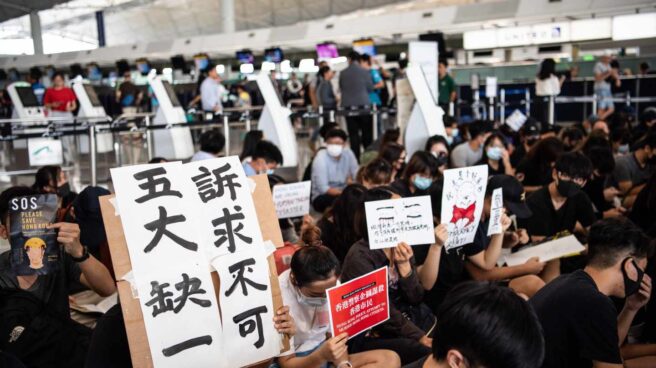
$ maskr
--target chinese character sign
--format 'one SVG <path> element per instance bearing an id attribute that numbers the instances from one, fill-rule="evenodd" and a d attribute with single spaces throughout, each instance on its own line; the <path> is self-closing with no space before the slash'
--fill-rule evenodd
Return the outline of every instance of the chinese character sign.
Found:
<path id="1" fill-rule="evenodd" d="M 275 185 L 272 193 L 278 219 L 302 216 L 310 212 L 310 205 L 311 183 L 310 181 L 299 182 L 299 183 Z"/>
<path id="2" fill-rule="evenodd" d="M 441 222 L 447 224 L 448 232 L 448 239 L 445 245 L 446 249 L 459 247 L 472 242 L 479 224 L 482 212 L 488 174 L 488 165 L 475 166 L 455 169 L 445 170 L 444 175 L 444 185 L 442 197 Z"/>
<path id="3" fill-rule="evenodd" d="M 130 166 L 111 170 L 118 205 L 147 334 L 154 366 L 158 368 L 177 367 L 188 365 L 199 367 L 213 367 L 222 354 L 221 325 L 218 306 L 206 259 L 200 248 L 203 238 L 198 230 L 195 205 L 196 192 L 192 181 L 180 175 L 182 164 L 178 163 Z"/>
<path id="4" fill-rule="evenodd" d="M 251 194 L 251 187 L 241 164 L 236 156 L 231 157 L 193 162 L 184 165 L 183 173 L 185 177 L 189 178 L 194 188 L 194 198 L 189 199 L 197 202 L 195 214 L 202 235 L 210 237 L 205 240 L 203 248 L 207 257 L 210 261 L 215 258 L 223 255 L 237 253 L 243 250 L 249 250 L 261 246 L 263 241 Z"/>
<path id="5" fill-rule="evenodd" d="M 350 338 L 388 320 L 390 315 L 389 310 L 388 277 L 388 267 L 384 267 L 327 290 L 332 336 L 336 336 L 347 331 Z"/>
<path id="6" fill-rule="evenodd" d="M 365 207 L 370 249 L 378 249 L 392 247 L 403 241 L 410 245 L 429 244 L 435 242 L 432 209 L 429 195 L 414 197 L 366 202 Z"/>
<path id="7" fill-rule="evenodd" d="M 491 203 L 490 218 L 487 233 L 488 237 L 495 234 L 500 234 L 502 231 L 501 219 L 504 210 L 503 205 L 503 195 L 502 188 L 495 188 L 492 194 Z"/>
<path id="8" fill-rule="evenodd" d="M 220 297 L 224 336 L 230 337 L 224 339 L 224 357 L 230 366 L 238 367 L 260 362 L 280 353 L 280 336 L 275 329 L 272 322 L 274 315 L 267 257 L 261 243 L 259 249 L 247 250 L 219 257 L 213 260 L 212 264 L 219 274 L 221 285 Z"/>

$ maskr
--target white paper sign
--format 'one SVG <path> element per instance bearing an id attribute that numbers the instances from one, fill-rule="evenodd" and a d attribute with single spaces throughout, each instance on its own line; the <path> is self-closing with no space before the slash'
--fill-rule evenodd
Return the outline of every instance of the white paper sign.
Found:
<path id="1" fill-rule="evenodd" d="M 280 353 L 280 336 L 275 329 L 272 321 L 274 316 L 268 263 L 264 250 L 264 245 L 260 242 L 256 250 L 244 250 L 238 253 L 230 254 L 214 259 L 212 264 L 217 271 L 221 282 L 220 302 L 223 321 L 224 343 L 224 355 L 222 359 L 230 367 L 241 367 L 268 359 Z"/>
<path id="2" fill-rule="evenodd" d="M 573 234 L 565 237 L 546 242 L 541 244 L 523 249 L 515 253 L 511 253 L 505 257 L 506 264 L 509 266 L 514 266 L 523 264 L 531 258 L 535 257 L 539 257 L 540 262 L 545 262 L 567 256 L 580 254 L 585 248 L 576 238 Z"/>
<path id="3" fill-rule="evenodd" d="M 181 176 L 190 179 L 195 194 L 193 200 L 198 202 L 197 210 L 194 211 L 201 234 L 207 234 L 204 244 L 207 259 L 211 261 L 215 258 L 227 254 L 255 248 L 263 243 L 261 232 L 251 194 L 249 181 L 237 156 L 198 161 L 185 164 L 180 171 Z"/>
<path id="4" fill-rule="evenodd" d="M 224 361 L 224 357 L 220 318 L 212 281 L 206 267 L 188 267 L 164 269 L 156 275 L 143 279 L 137 286 L 140 296 L 139 300 L 143 314 L 154 367 L 160 368 L 191 367 L 216 367 L 218 361 Z"/>
<path id="5" fill-rule="evenodd" d="M 310 209 L 311 181 L 306 181 L 297 183 L 277 185 L 274 186 L 272 195 L 276 210 L 277 217 L 281 219 L 293 217 L 299 217 L 309 213 Z"/>
<path id="6" fill-rule="evenodd" d="M 430 196 L 418 196 L 405 198 L 366 202 L 365 206 L 370 249 L 377 249 L 395 247 L 400 242 L 405 242 L 409 245 L 430 244 L 435 242 L 433 219 Z"/>
<path id="7" fill-rule="evenodd" d="M 30 138 L 28 141 L 28 149 L 30 166 L 61 165 L 63 162 L 63 149 L 61 140 L 49 138 Z"/>
<path id="8" fill-rule="evenodd" d="M 486 97 L 497 97 L 497 77 L 486 77 Z"/>
<path id="9" fill-rule="evenodd" d="M 474 238 L 480 221 L 487 182 L 488 170 L 487 164 L 469 167 L 444 170 L 444 185 L 442 199 L 441 222 L 447 224 L 448 234 L 448 239 L 445 245 L 446 249 L 456 248 L 472 242 Z"/>
<path id="10" fill-rule="evenodd" d="M 501 218 L 503 213 L 503 195 L 502 188 L 495 188 L 492 194 L 491 203 L 490 219 L 487 232 L 487 236 L 498 234 L 502 232 Z"/>
<path id="11" fill-rule="evenodd" d="M 525 123 L 527 119 L 526 115 L 524 115 L 520 110 L 516 109 L 506 118 L 505 123 L 507 125 L 514 131 L 518 132 Z"/>

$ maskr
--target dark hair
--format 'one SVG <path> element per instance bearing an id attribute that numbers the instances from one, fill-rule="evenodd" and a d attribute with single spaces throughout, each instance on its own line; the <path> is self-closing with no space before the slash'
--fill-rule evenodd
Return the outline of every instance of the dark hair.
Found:
<path id="1" fill-rule="evenodd" d="M 639 67 L 641 71 L 644 70 L 648 70 L 650 67 L 649 63 L 647 62 L 641 62 L 639 66 Z"/>
<path id="2" fill-rule="evenodd" d="M 319 70 L 318 74 L 323 78 L 325 78 L 325 74 L 331 70 L 332 69 L 328 66 L 323 66 L 319 68 Z"/>
<path id="3" fill-rule="evenodd" d="M 542 171 L 550 167 L 564 151 L 564 146 L 561 140 L 555 137 L 547 137 L 539 141 L 532 147 L 531 147 L 526 156 L 526 160 L 536 167 L 541 171 Z"/>
<path id="4" fill-rule="evenodd" d="M 483 121 L 481 120 L 477 120 L 467 125 L 466 124 L 469 135 L 471 141 L 481 135 L 485 134 L 491 130 L 490 126 L 492 126 L 490 122 Z"/>
<path id="5" fill-rule="evenodd" d="M 0 193 L 0 222 L 6 226 L 9 212 L 9 208 L 11 200 L 18 197 L 28 196 L 38 194 L 35 190 L 29 187 L 25 186 L 15 186 L 7 189 Z M 9 231 L 9 229 L 6 230 Z"/>
<path id="6" fill-rule="evenodd" d="M 333 244 L 324 244 L 331 248 L 339 260 L 343 261 L 352 244 L 356 242 L 359 238 L 356 231 L 355 224 L 355 215 L 358 209 L 362 204 L 367 189 L 361 184 L 352 184 L 345 187 L 342 192 L 335 200 L 332 206 L 324 215 L 325 220 L 332 216 L 335 232 L 332 237 L 335 240 Z"/>
<path id="7" fill-rule="evenodd" d="M 427 152 L 423 151 L 416 151 L 412 156 L 407 164 L 403 173 L 402 177 L 407 183 L 410 179 L 410 177 L 416 174 L 428 174 L 432 178 L 437 177 L 439 172 L 439 163 L 435 157 L 431 154 Z"/>
<path id="8" fill-rule="evenodd" d="M 497 132 L 493 132 L 485 141 L 483 147 L 482 157 L 480 161 L 478 161 L 482 164 L 487 164 L 488 158 L 487 153 L 485 147 L 486 147 L 490 144 L 496 139 L 500 140 L 505 149 L 507 149 L 507 144 L 504 136 L 501 134 Z"/>
<path id="9" fill-rule="evenodd" d="M 442 144 L 446 147 L 448 152 L 450 152 L 450 148 L 447 139 L 440 135 L 435 135 L 428 138 L 425 145 L 425 151 L 430 152 L 431 149 L 433 145 L 438 144 Z"/>
<path id="10" fill-rule="evenodd" d="M 434 331 L 432 349 L 433 357 L 438 361 L 444 361 L 449 350 L 458 350 L 472 367 L 503 368 L 532 368 L 541 366 L 545 353 L 544 340 L 540 323 L 535 313 L 529 304 L 510 289 L 491 282 L 482 282 L 470 281 L 459 284 L 450 291 L 437 312 L 437 324 Z"/>
<path id="11" fill-rule="evenodd" d="M 610 141 L 614 143 L 624 144 L 629 143 L 631 139 L 631 135 L 629 130 L 627 128 L 621 127 L 622 128 L 617 128 L 611 129 L 610 134 Z"/>
<path id="12" fill-rule="evenodd" d="M 563 130 L 561 135 L 563 140 L 566 138 L 570 140 L 571 141 L 579 141 L 583 139 L 585 135 L 584 134 L 582 130 L 578 127 L 574 126 L 567 128 Z"/>
<path id="13" fill-rule="evenodd" d="M 51 80 L 55 81 L 54 80 L 55 78 L 60 77 L 64 80 L 65 80 L 65 78 L 63 74 L 63 73 L 57 71 L 55 72 L 54 72 L 51 78 Z"/>
<path id="14" fill-rule="evenodd" d="M 388 143 L 381 147 L 377 158 L 383 159 L 389 163 L 393 164 L 401 158 L 402 153 L 406 151 L 404 146 L 394 142 L 390 142 L 392 143 Z"/>
<path id="15" fill-rule="evenodd" d="M 208 73 L 213 70 L 216 70 L 216 64 L 212 62 L 208 62 L 208 63 L 205 69 L 202 70 L 207 73 Z"/>
<path id="16" fill-rule="evenodd" d="M 352 62 L 359 62 L 361 59 L 361 55 L 356 51 L 353 50 L 349 52 L 347 56 L 351 61 Z"/>
<path id="17" fill-rule="evenodd" d="M 319 135 L 325 140 L 326 140 L 326 136 L 328 132 L 335 129 L 339 129 L 339 125 L 336 123 L 332 122 L 328 122 L 323 125 L 319 130 Z"/>
<path id="18" fill-rule="evenodd" d="M 60 166 L 52 165 L 47 165 L 49 166 L 44 166 L 38 169 L 35 175 L 35 182 L 32 187 L 32 189 L 40 193 L 44 193 L 46 186 L 52 186 L 56 191 L 60 173 L 62 170 Z"/>
<path id="19" fill-rule="evenodd" d="M 324 140 L 326 141 L 331 138 L 337 137 L 342 139 L 342 140 L 346 142 L 348 138 L 347 134 L 344 130 L 340 129 L 332 129 L 328 131 L 327 131 L 325 135 Z"/>
<path id="20" fill-rule="evenodd" d="M 448 66 L 448 62 L 447 59 L 443 58 L 440 58 L 438 62 L 438 64 L 441 64 L 445 66 L 446 67 Z"/>
<path id="21" fill-rule="evenodd" d="M 371 63 L 371 56 L 369 54 L 365 53 L 363 54 L 361 54 L 360 59 L 362 62 L 365 62 L 369 64 Z"/>
<path id="22" fill-rule="evenodd" d="M 297 287 L 303 287 L 317 281 L 322 281 L 334 276 L 339 277 L 341 270 L 339 261 L 333 252 L 325 246 L 310 245 L 299 248 L 292 257 L 290 265 L 291 273 L 293 274 L 294 282 Z"/>
<path id="23" fill-rule="evenodd" d="M 589 159 L 591 163 L 593 170 L 596 170 L 601 176 L 610 175 L 613 171 L 615 167 L 615 162 L 611 148 L 605 147 L 593 147 L 584 153 Z"/>
<path id="24" fill-rule="evenodd" d="M 382 137 L 381 140 L 381 146 L 384 146 L 385 144 L 392 143 L 397 143 L 401 134 L 399 128 L 392 128 L 394 129 L 389 129 L 384 132 Z"/>
<path id="25" fill-rule="evenodd" d="M 263 140 L 264 136 L 262 130 L 252 130 L 248 131 L 244 137 L 243 146 L 241 153 L 239 157 L 242 161 L 246 158 L 252 156 L 255 150 L 257 143 Z"/>
<path id="26" fill-rule="evenodd" d="M 550 78 L 551 75 L 555 75 L 555 68 L 556 64 L 553 58 L 547 58 L 542 61 L 538 75 L 539 80 L 544 80 Z"/>
<path id="27" fill-rule="evenodd" d="M 362 238 L 368 241 L 368 236 L 366 216 L 365 203 L 374 201 L 390 199 L 394 194 L 398 194 L 396 190 L 389 186 L 383 186 L 366 190 L 363 200 L 356 212 L 354 220 L 356 233 L 358 237 Z"/>
<path id="28" fill-rule="evenodd" d="M 572 179 L 583 179 L 588 180 L 592 173 L 592 163 L 586 156 L 579 152 L 569 152 L 561 155 L 555 163 L 554 168 L 557 172 L 560 172 Z"/>
<path id="29" fill-rule="evenodd" d="M 165 163 L 169 161 L 166 158 L 162 157 L 155 157 L 148 161 L 149 164 L 160 163 Z"/>
<path id="30" fill-rule="evenodd" d="M 220 153 L 223 149 L 225 145 L 225 138 L 223 134 L 217 129 L 213 129 L 202 133 L 199 139 L 200 143 L 200 151 L 216 154 Z"/>
<path id="31" fill-rule="evenodd" d="M 366 166 L 361 167 L 358 173 L 360 176 L 360 182 L 366 181 L 374 185 L 385 185 L 391 182 L 392 178 L 392 170 L 393 172 L 392 164 L 388 161 L 382 158 L 376 158 L 368 163 Z"/>
<path id="32" fill-rule="evenodd" d="M 656 149 L 656 131 L 647 134 L 641 138 L 636 142 L 632 148 L 632 151 L 644 148 L 644 147 L 648 146 L 653 149 Z"/>
<path id="33" fill-rule="evenodd" d="M 433 212 L 433 216 L 439 218 L 441 215 L 442 202 L 443 186 L 443 178 L 439 178 L 432 183 L 427 192 L 428 195 L 430 195 L 432 212 Z"/>
<path id="34" fill-rule="evenodd" d="M 252 154 L 252 159 L 255 160 L 260 158 L 264 159 L 267 163 L 274 162 L 278 164 L 283 164 L 283 157 L 281 152 L 277 146 L 271 142 L 266 140 L 260 140 L 256 145 L 254 150 Z"/>
<path id="35" fill-rule="evenodd" d="M 650 257 L 653 252 L 653 246 L 641 229 L 632 222 L 625 218 L 619 217 L 599 220 L 591 226 L 588 236 L 588 264 L 594 266 L 602 268 L 608 268 L 612 266 L 620 259 L 629 256 L 634 256 L 640 258 Z"/>
<path id="36" fill-rule="evenodd" d="M 590 132 L 582 147 L 583 152 L 587 151 L 593 147 L 597 147 L 612 148 L 612 146 L 607 136 L 603 131 L 599 130 L 594 130 Z"/>

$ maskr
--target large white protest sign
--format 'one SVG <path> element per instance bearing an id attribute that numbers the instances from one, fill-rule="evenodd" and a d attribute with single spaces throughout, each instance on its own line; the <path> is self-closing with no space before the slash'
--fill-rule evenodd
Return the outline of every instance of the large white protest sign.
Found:
<path id="1" fill-rule="evenodd" d="M 195 189 L 192 182 L 178 173 L 183 169 L 181 163 L 142 165 L 111 169 L 118 204 L 121 209 L 121 219 L 148 338 L 153 365 L 158 368 L 178 367 L 187 364 L 197 367 L 212 367 L 222 355 L 221 330 L 219 311 L 206 259 L 201 249 L 203 237 L 198 231 L 194 217 Z"/>
<path id="2" fill-rule="evenodd" d="M 441 222 L 447 225 L 448 238 L 444 248 L 449 249 L 462 246 L 473 241 L 480 221 L 487 182 L 488 170 L 488 165 L 475 166 L 448 170 L 444 170 L 444 182 L 441 213 Z"/>
<path id="3" fill-rule="evenodd" d="M 299 217 L 309 213 L 310 209 L 311 181 L 306 181 L 297 183 L 276 185 L 273 188 L 273 200 L 275 205 L 277 217 L 281 219 L 293 217 Z"/>
<path id="4" fill-rule="evenodd" d="M 243 250 L 238 253 L 230 254 L 214 259 L 212 264 L 219 274 L 221 285 L 220 297 L 224 336 L 224 360 L 229 362 L 228 367 L 240 367 L 259 362 L 280 354 L 280 336 L 275 329 L 272 321 L 274 316 L 273 304 L 271 298 L 271 288 L 269 276 L 269 266 L 264 249 L 264 245 L 260 243 L 257 250 Z"/>
<path id="5" fill-rule="evenodd" d="M 487 232 L 487 236 L 498 234 L 502 233 L 502 227 L 501 220 L 503 213 L 503 188 L 496 188 L 492 193 L 491 203 L 490 218 Z"/>
<path id="6" fill-rule="evenodd" d="M 194 188 L 196 205 L 194 213 L 198 220 L 201 234 L 206 235 L 204 250 L 209 261 L 220 256 L 254 248 L 262 245 L 263 241 L 254 206 L 252 199 L 250 185 L 237 156 L 192 162 L 184 165 L 181 171 Z"/>
<path id="7" fill-rule="evenodd" d="M 404 242 L 410 245 L 429 244 L 435 242 L 433 223 L 433 218 L 430 195 L 368 202 L 365 203 L 368 236 L 370 249 L 377 249 L 393 247 L 400 242 Z"/>
<path id="8" fill-rule="evenodd" d="M 580 254 L 585 248 L 576 238 L 573 234 L 565 237 L 545 242 L 535 246 L 528 247 L 517 252 L 509 254 L 505 258 L 505 263 L 509 266 L 514 266 L 526 263 L 531 258 L 538 257 L 541 263 L 568 256 Z"/>

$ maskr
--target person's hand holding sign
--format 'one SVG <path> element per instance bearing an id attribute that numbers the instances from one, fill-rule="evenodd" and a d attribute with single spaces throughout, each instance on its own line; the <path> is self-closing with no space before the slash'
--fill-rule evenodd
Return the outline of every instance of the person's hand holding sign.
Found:
<path id="1" fill-rule="evenodd" d="M 503 233 L 508 230 L 512 223 L 512 221 L 509 217 L 504 211 L 502 214 L 501 219 L 502 233 Z"/>
<path id="2" fill-rule="evenodd" d="M 396 247 L 392 249 L 393 259 L 398 271 L 399 275 L 403 278 L 408 277 L 412 271 L 412 267 L 410 263 L 410 260 L 413 255 L 412 248 L 408 244 L 404 242 L 400 242 Z"/>
<path id="3" fill-rule="evenodd" d="M 280 333 L 288 335 L 290 337 L 294 336 L 296 332 L 296 328 L 295 323 L 290 313 L 288 306 L 282 306 L 276 311 L 276 315 L 273 320 L 274 320 L 274 325 L 276 330 Z"/>
<path id="4" fill-rule="evenodd" d="M 524 265 L 525 270 L 528 274 L 532 274 L 536 275 L 540 274 L 543 270 L 546 264 L 546 262 L 540 262 L 540 261 L 539 257 L 533 257 L 529 259 L 528 259 Z"/>
<path id="5" fill-rule="evenodd" d="M 335 337 L 329 339 L 321 345 L 320 350 L 320 355 L 323 360 L 337 364 L 343 361 L 348 360 L 348 349 L 346 344 L 348 340 L 348 333 L 343 333 Z"/>
<path id="6" fill-rule="evenodd" d="M 59 223 L 51 224 L 49 228 L 58 230 L 57 240 L 60 244 L 64 246 L 65 252 L 75 258 L 79 258 L 83 256 L 84 252 L 84 248 L 80 241 L 80 229 L 78 224 L 72 223 L 61 222 Z"/>
<path id="7" fill-rule="evenodd" d="M 435 229 L 435 236 L 436 240 L 435 245 L 442 246 L 445 244 L 448 238 L 448 231 L 447 226 L 443 224 L 439 224 Z"/>

